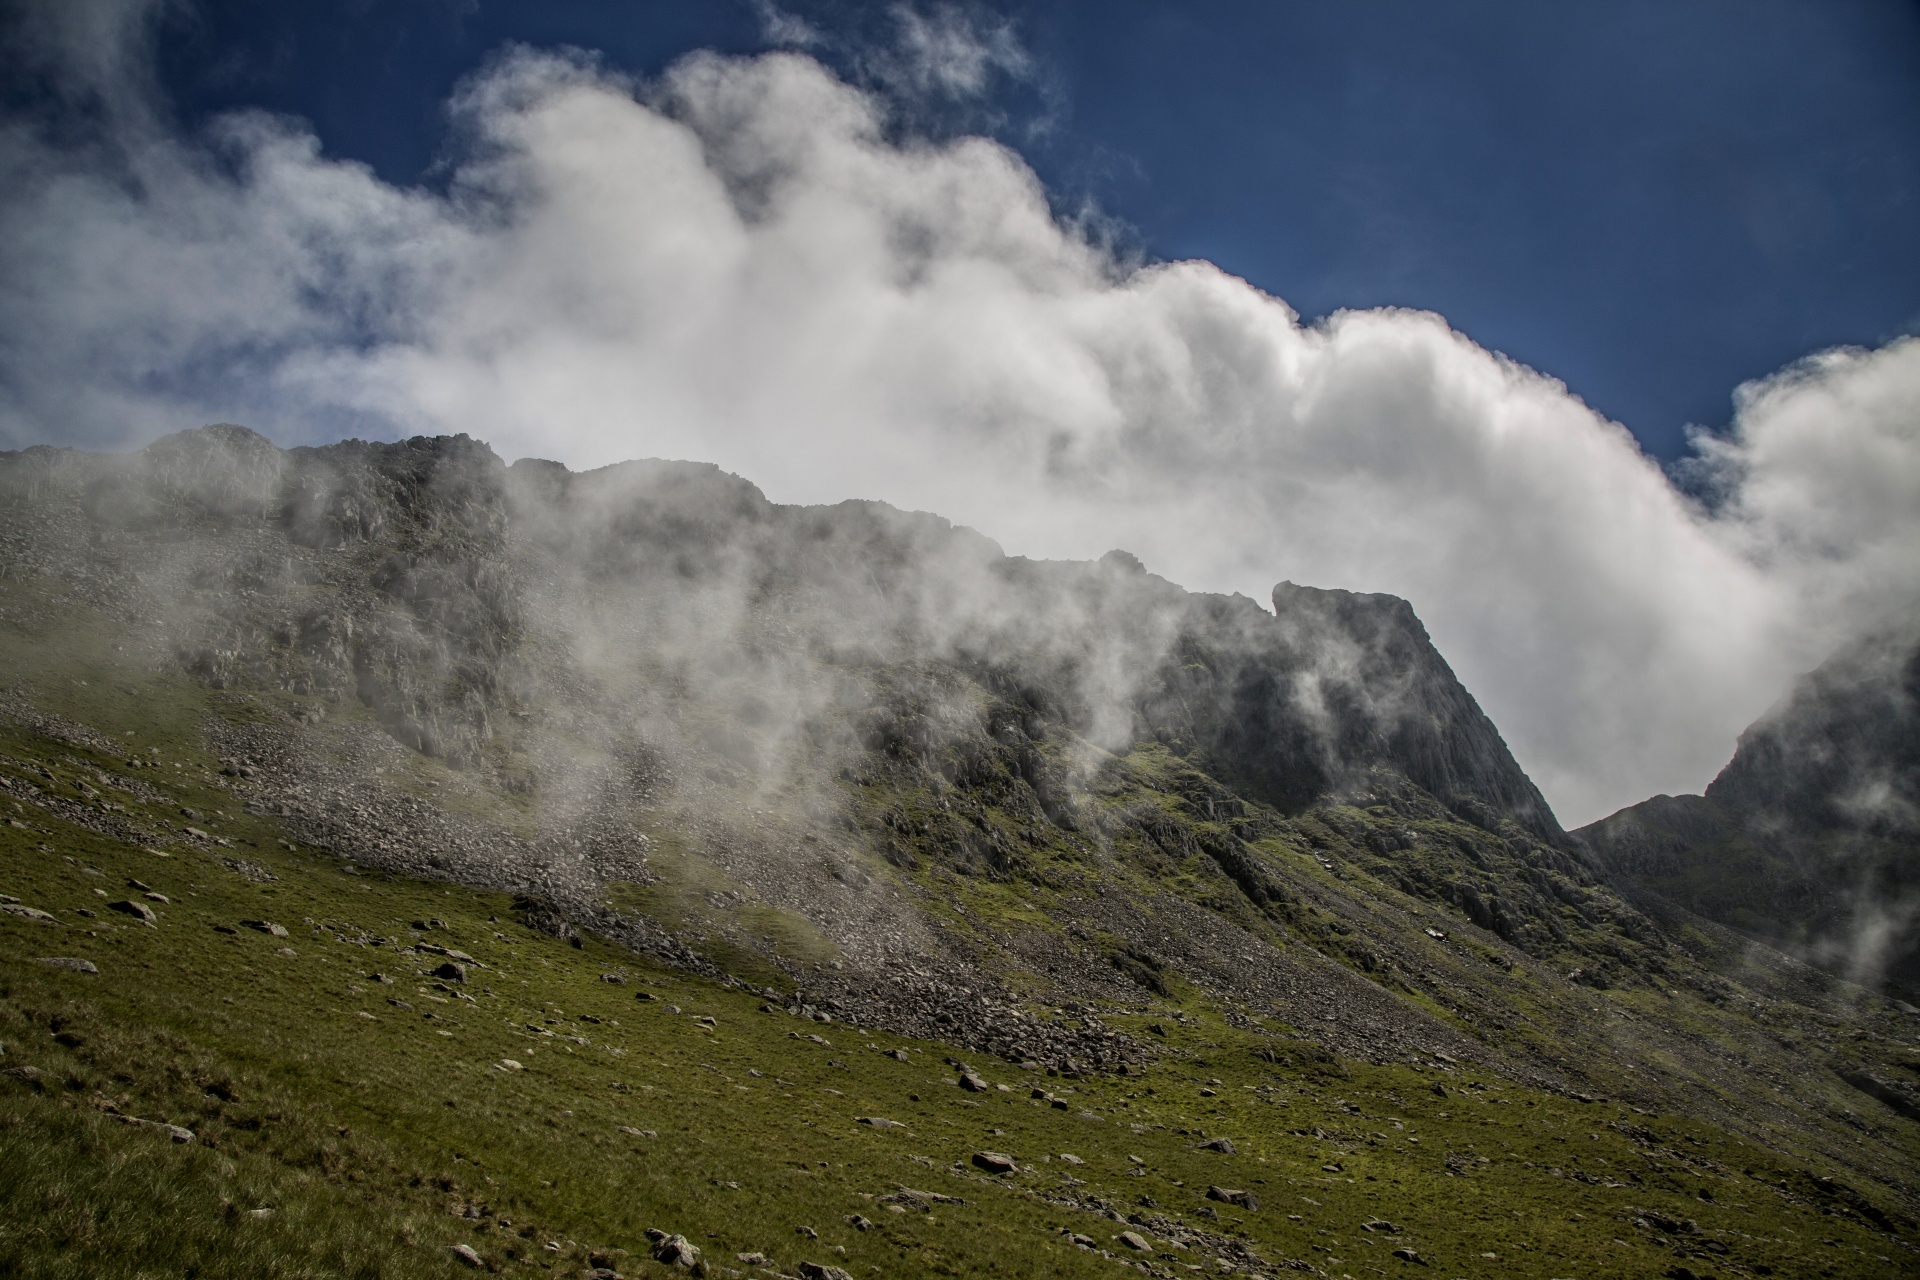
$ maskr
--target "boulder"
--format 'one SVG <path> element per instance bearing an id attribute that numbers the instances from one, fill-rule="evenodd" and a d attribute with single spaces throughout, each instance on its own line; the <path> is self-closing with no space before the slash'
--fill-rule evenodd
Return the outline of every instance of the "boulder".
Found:
<path id="1" fill-rule="evenodd" d="M 1252 1191 L 1229 1189 L 1210 1185 L 1206 1192 L 1206 1199 L 1228 1204 L 1252 1211 L 1259 1208 L 1257 1197 Z"/>
<path id="2" fill-rule="evenodd" d="M 972 1154 L 971 1161 L 976 1167 L 993 1174 L 1002 1175 L 1013 1173 L 1019 1169 L 1015 1159 L 1008 1154 L 986 1151 L 979 1151 Z"/>
<path id="3" fill-rule="evenodd" d="M 646 1234 L 654 1246 L 652 1256 L 654 1260 L 667 1265 L 693 1269 L 701 1269 L 701 1251 L 682 1235 L 669 1233 L 656 1229 L 649 1229 Z"/>
<path id="4" fill-rule="evenodd" d="M 150 926 L 156 924 L 158 918 L 155 912 L 143 902 L 131 900 L 120 900 L 108 903 L 109 909 L 126 914 Z"/>

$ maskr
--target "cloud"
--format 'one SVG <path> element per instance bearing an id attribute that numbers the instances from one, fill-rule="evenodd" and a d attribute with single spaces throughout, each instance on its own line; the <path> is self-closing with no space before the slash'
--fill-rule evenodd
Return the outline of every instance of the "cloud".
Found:
<path id="1" fill-rule="evenodd" d="M 397 189 L 323 154 L 299 124 L 241 113 L 200 138 L 142 136 L 109 152 L 58 147 L 18 125 L 0 140 L 0 440 L 119 445 L 204 420 L 243 420 L 288 443 L 360 434 L 470 432 L 511 456 L 545 455 L 579 467 L 647 455 L 713 460 L 788 502 L 870 497 L 946 515 L 990 533 L 1017 554 L 1087 557 L 1121 546 L 1186 586 L 1264 596 L 1276 579 L 1404 594 L 1570 826 L 1661 791 L 1697 790 L 1727 760 L 1735 735 L 1831 646 L 1920 589 L 1920 342 L 1822 356 L 1741 391 L 1733 430 L 1698 444 L 1702 503 L 1679 492 L 1628 436 L 1546 377 L 1480 348 L 1431 313 L 1355 310 L 1307 326 L 1283 303 L 1206 263 L 1128 264 L 1058 217 L 1018 155 L 986 139 L 902 140 L 883 98 L 841 82 L 803 53 L 688 57 L 655 82 L 632 83 L 585 58 L 516 50 L 473 78 L 453 104 L 466 156 L 446 194 Z M 1003 63 L 965 52 L 928 26 L 922 86 L 964 88 Z"/>
<path id="2" fill-rule="evenodd" d="M 810 48 L 823 44 L 825 38 L 818 29 L 799 15 L 783 9 L 768 0 L 753 0 L 752 6 L 759 21 L 762 39 L 769 45 L 793 48 Z"/>
<path id="3" fill-rule="evenodd" d="M 1020 79 L 1031 73 L 1031 63 L 1009 21 L 982 8 L 943 4 L 926 11 L 899 3 L 888 10 L 897 30 L 894 47 L 875 51 L 868 58 L 877 80 L 895 90 L 929 98 L 964 99 L 982 96 L 996 72 Z"/>

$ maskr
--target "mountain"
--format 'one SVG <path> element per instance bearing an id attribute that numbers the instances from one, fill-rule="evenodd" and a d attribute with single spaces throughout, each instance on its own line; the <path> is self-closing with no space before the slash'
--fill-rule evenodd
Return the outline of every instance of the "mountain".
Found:
<path id="1" fill-rule="evenodd" d="M 1832 656 L 1742 735 L 1733 758 L 1702 796 L 1658 796 L 1578 831 L 1611 881 L 1638 898 L 1659 897 L 1867 983 L 1887 982 L 1909 994 L 1920 992 L 1920 731 L 1920 610 L 1916 608 Z"/>
<path id="2" fill-rule="evenodd" d="M 1629 1135 L 1638 1162 L 1547 1186 L 1554 1213 L 1605 1194 L 1613 1231 L 1654 1234 L 1651 1194 L 1756 1198 L 1787 1218 L 1815 1199 L 1893 1248 L 1920 1206 L 1912 1154 L 1920 1105 L 1911 1010 L 1720 924 L 1711 910 L 1641 888 L 1603 843 L 1565 831 L 1404 600 L 1281 583 L 1271 603 L 1184 591 L 1121 550 L 1089 562 L 1025 560 L 939 517 L 865 501 L 797 508 L 709 465 L 646 460 L 579 473 L 454 437 L 283 450 L 240 426 L 183 432 L 128 456 L 39 448 L 0 456 L 0 727 L 13 745 L 0 770 L 18 818 L 1 834 L 21 877 L 40 876 L 93 938 L 116 941 L 71 868 L 155 857 L 300 885 L 312 929 L 418 957 L 437 944 L 429 915 L 342 925 L 351 904 L 472 894 L 460 947 L 478 961 L 511 947 L 529 1028 L 553 945 L 910 1043 L 900 1052 L 996 1059 L 1037 1093 L 1147 1079 L 1129 1098 L 1254 1063 L 1246 1088 L 1294 1088 L 1314 1073 L 1367 1071 L 1404 1119 L 1407 1091 L 1501 1082 L 1532 1106 L 1604 1108 L 1613 1134 L 1650 1133 L 1633 1115 L 1678 1114 L 1752 1155 L 1741 1174 Z M 1465 1135 L 1425 1177 L 1465 1177 L 1480 1158 Z M 1318 1144 L 1337 1132 L 1273 1112 L 1256 1123 Z M 1130 1131 L 1190 1134 L 1210 1123 L 1183 1110 Z M 1742 1182 L 1675 1182 L 1680 1165 Z M 296 1043 L 300 1002 L 272 1009 Z"/>

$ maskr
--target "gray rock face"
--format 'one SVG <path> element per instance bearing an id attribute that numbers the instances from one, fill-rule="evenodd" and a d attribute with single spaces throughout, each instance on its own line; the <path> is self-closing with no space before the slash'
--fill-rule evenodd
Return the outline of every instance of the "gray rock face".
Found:
<path id="1" fill-rule="evenodd" d="M 1353 1052 L 1389 1054 L 1411 1026 L 1455 1042 L 1365 975 L 1428 970 L 1399 934 L 1334 928 L 1320 887 L 1285 855 L 1352 845 L 1389 857 L 1415 852 L 1401 821 L 1477 823 L 1474 849 L 1405 860 L 1392 882 L 1525 948 L 1560 945 L 1546 874 L 1580 877 L 1544 804 L 1402 600 L 1281 585 L 1273 604 L 1186 592 L 1119 552 L 1092 563 L 1024 560 L 938 517 L 865 502 L 790 508 L 711 466 L 643 461 L 578 474 L 535 459 L 508 465 L 464 436 L 281 451 L 238 427 L 171 436 L 138 456 L 106 458 L 48 449 L 0 456 L 0 535 L 25 569 L 56 577 L 206 681 L 238 695 L 272 689 L 289 723 L 218 726 L 221 784 L 308 845 L 356 863 L 510 890 L 520 923 L 579 943 L 586 928 L 680 965 L 713 971 L 700 940 L 755 951 L 819 988 L 808 1013 L 937 1038 L 1062 1075 L 1120 1070 L 1157 1051 L 1079 1011 L 1033 1017 L 991 974 L 1013 968 L 1047 973 L 1064 1007 L 1168 993 L 1182 979 L 1280 1002 Z M 1111 866 L 1146 884 L 1191 877 L 1192 895 L 1148 908 L 1096 893 L 1081 894 L 1059 930 L 1010 937 L 1012 953 L 984 965 L 895 873 L 937 862 L 940 875 L 1015 883 L 1066 860 L 1097 882 Z M 682 930 L 670 915 L 609 907 L 608 881 L 647 884 L 683 856 L 701 879 L 700 928 Z M 390 783 L 414 752 L 455 766 L 448 788 L 522 807 L 532 821 L 513 829 Z M 1241 923 L 1249 904 L 1255 930 L 1295 933 L 1334 965 L 1284 956 Z M 666 850 L 640 836 L 642 813 L 668 814 L 683 840 Z M 748 798 L 775 778 L 801 801 L 777 813 Z M 1151 804 L 1123 797 L 1134 781 L 1160 789 Z M 1287 827 L 1288 816 L 1323 815 L 1324 828 Z M 353 701 L 378 728 L 333 710 Z M 1359 1000 L 1369 1016 L 1325 1020 Z"/>

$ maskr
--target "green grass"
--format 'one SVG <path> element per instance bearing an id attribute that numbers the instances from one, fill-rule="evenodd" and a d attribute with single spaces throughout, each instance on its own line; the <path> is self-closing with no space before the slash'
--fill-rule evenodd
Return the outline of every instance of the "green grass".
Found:
<path id="1" fill-rule="evenodd" d="M 1337 1277 L 1415 1270 L 1391 1254 L 1410 1245 L 1433 1276 L 1659 1276 L 1681 1261 L 1655 1238 L 1724 1250 L 1684 1263 L 1702 1274 L 1881 1276 L 1908 1273 L 1912 1257 L 1859 1212 L 1848 1191 L 1708 1125 L 1583 1104 L 1464 1072 L 1341 1063 L 1312 1048 L 1238 1031 L 1199 1011 L 1185 1023 L 1162 1020 L 1166 1055 L 1142 1075 L 1080 1081 L 1043 1077 L 946 1047 L 761 1011 L 748 991 L 663 970 L 591 939 L 579 950 L 516 925 L 501 896 L 360 872 L 279 845 L 271 822 L 240 813 L 177 729 L 147 772 L 173 804 L 228 811 L 216 830 L 232 847 L 163 857 L 62 824 L 34 804 L 0 805 L 24 826 L 0 826 L 0 890 L 58 916 L 59 926 L 0 916 L 0 1273 L 23 1276 L 432 1276 L 466 1274 L 447 1247 L 467 1243 L 501 1272 L 578 1275 L 598 1253 L 626 1275 L 665 1274 L 645 1256 L 649 1227 L 687 1234 L 716 1266 L 751 1272 L 736 1254 L 765 1252 L 784 1274 L 804 1259 L 845 1267 L 854 1276 L 1115 1276 L 1123 1264 L 1073 1245 L 1069 1230 L 1130 1261 L 1116 1237 L 1128 1228 L 1157 1241 L 1158 1265 L 1177 1275 L 1221 1274 L 1214 1249 L 1172 1250 L 1151 1227 L 1129 1227 L 1084 1206 L 1158 1215 L 1244 1242 L 1273 1264 L 1296 1258 Z M 73 782 L 121 773 L 114 759 L 11 730 L 0 733 L 0 771 L 56 794 L 83 795 Z M 705 901 L 715 871 L 691 852 L 643 890 L 654 907 Z M 417 940 L 453 946 L 481 960 L 463 991 L 425 976 L 438 957 L 404 953 Z M 151 929 L 105 908 L 136 878 L 171 899 Z M 880 1199 L 904 1185 L 966 1202 L 895 1214 Z M 966 1058 L 998 1086 L 984 1096 L 957 1089 L 948 1058 Z M 1024 1171 L 1001 1179 L 967 1163 L 974 1151 L 1014 1154 Z M 1209 1203 L 1209 1184 L 1254 1191 L 1258 1212 Z M 278 878 L 258 883 L 228 869 L 218 857 L 245 856 Z M 93 960 L 98 975 L 79 974 L 34 962 L 52 955 Z M 1701 1231 L 1682 1238 L 1632 1220 L 1695 1219 Z M 186 1126 L 187 1144 L 112 1112 Z M 1196 1149 L 1200 1134 L 1229 1136 L 1234 1155 Z M 278 921 L 286 939 L 240 926 L 244 918 Z M 137 811 L 157 810 L 105 787 L 103 796 Z M 169 722 L 161 714 L 136 732 L 161 739 Z M 1393 1237 L 1360 1230 L 1384 1217 L 1400 1228 Z M 1066 1110 L 1030 1096 L 1037 1087 L 1068 1102 Z M 863 1115 L 894 1119 L 904 1128 L 867 1127 Z"/>

